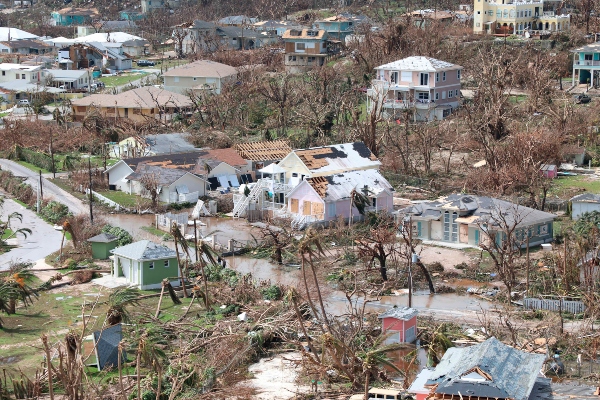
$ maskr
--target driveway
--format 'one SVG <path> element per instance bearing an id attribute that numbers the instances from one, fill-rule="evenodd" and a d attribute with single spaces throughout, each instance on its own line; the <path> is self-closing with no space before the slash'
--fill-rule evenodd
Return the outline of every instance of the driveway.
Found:
<path id="1" fill-rule="evenodd" d="M 42 185 L 44 197 L 45 199 L 52 198 L 67 206 L 73 214 L 82 214 L 89 213 L 89 207 L 84 204 L 78 199 L 60 188 L 46 179 L 42 177 Z M 37 190 L 39 182 L 39 175 L 27 168 L 15 162 L 4 159 L 0 159 L 0 167 L 3 169 L 12 171 L 15 176 L 26 177 L 26 183 L 30 184 L 34 190 Z"/>
<path id="2" fill-rule="evenodd" d="M 32 211 L 27 209 L 14 201 L 10 199 L 6 199 L 0 213 L 0 220 L 6 220 L 7 215 L 17 212 L 23 215 L 22 223 L 15 219 L 11 219 L 11 228 L 14 230 L 21 228 L 30 228 L 33 233 L 25 238 L 21 235 L 17 236 L 19 246 L 6 253 L 0 255 L 0 271 L 8 269 L 11 262 L 18 261 L 31 261 L 35 262 L 60 249 L 60 245 L 62 238 L 62 232 L 54 230 L 52 225 L 45 222 Z"/>

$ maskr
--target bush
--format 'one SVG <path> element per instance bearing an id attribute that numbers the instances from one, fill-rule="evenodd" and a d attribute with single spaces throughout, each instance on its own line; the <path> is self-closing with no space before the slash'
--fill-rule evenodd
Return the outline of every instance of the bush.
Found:
<path id="1" fill-rule="evenodd" d="M 12 172 L 3 170 L 0 170 L 0 187 L 12 195 L 13 197 L 29 206 L 35 205 L 36 198 L 35 194 L 31 186 L 27 184 L 23 183 L 21 179 L 14 176 Z"/>
<path id="2" fill-rule="evenodd" d="M 67 206 L 63 204 L 59 203 L 55 201 L 50 201 L 42 208 L 40 210 L 39 214 L 41 218 L 48 222 L 53 224 L 57 224 L 63 221 L 69 214 L 69 210 Z"/>
<path id="3" fill-rule="evenodd" d="M 278 300 L 280 299 L 282 295 L 280 287 L 276 285 L 270 285 L 270 286 L 262 288 L 261 293 L 264 299 L 271 300 Z"/>
<path id="4" fill-rule="evenodd" d="M 102 230 L 102 232 L 114 235 L 118 238 L 117 245 L 122 246 L 129 244 L 133 242 L 133 238 L 130 233 L 123 229 L 119 227 L 114 227 L 110 224 L 106 224 Z"/>

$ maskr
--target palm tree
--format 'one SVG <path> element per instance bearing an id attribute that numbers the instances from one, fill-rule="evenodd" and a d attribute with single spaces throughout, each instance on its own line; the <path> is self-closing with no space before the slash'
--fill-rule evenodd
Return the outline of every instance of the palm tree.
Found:
<path id="1" fill-rule="evenodd" d="M 7 314 L 16 314 L 16 304 L 18 300 L 21 300 L 25 306 L 33 302 L 33 298 L 38 296 L 34 289 L 29 286 L 35 275 L 30 270 L 32 263 L 28 262 L 21 262 L 12 265 L 7 272 L 1 279 L 2 280 L 1 285 L 10 288 L 3 290 L 5 297 L 0 297 L 0 303 L 5 303 L 0 309 L 4 310 Z"/>
<path id="2" fill-rule="evenodd" d="M 184 298 L 188 298 L 185 282 L 186 268 L 182 265 L 178 248 L 178 244 L 187 255 L 189 259 L 189 246 L 178 227 L 177 223 L 173 222 L 170 232 L 174 239 L 175 243 L 175 249 L 179 268 L 181 272 L 180 279 L 183 292 Z"/>
<path id="3" fill-rule="evenodd" d="M 132 288 L 118 288 L 109 295 L 108 303 L 109 307 L 106 313 L 106 323 L 109 327 L 123 322 L 127 322 L 131 319 L 126 307 L 132 305 L 139 306 L 139 298 L 140 294 L 138 289 Z"/>
<path id="4" fill-rule="evenodd" d="M 371 350 L 357 354 L 357 357 L 362 361 L 363 373 L 365 377 L 364 388 L 364 399 L 369 400 L 369 393 L 368 395 L 371 375 L 377 375 L 381 366 L 387 366 L 404 375 L 405 373 L 392 363 L 389 357 L 387 357 L 386 353 L 397 350 L 404 346 L 400 344 L 392 344 L 379 347 L 383 341 L 383 337 L 376 341 L 374 348 Z"/>
<path id="5" fill-rule="evenodd" d="M 0 282 L 0 311 L 1 311 L 7 314 L 11 314 L 9 305 L 10 301 L 9 299 L 13 298 L 18 297 L 18 291 L 14 287 L 3 282 Z M 0 329 L 4 328 L 3 327 L 3 321 L 0 317 Z"/>
<path id="6" fill-rule="evenodd" d="M 13 237 L 16 237 L 17 234 L 21 234 L 25 239 L 27 236 L 32 234 L 32 230 L 28 228 L 20 228 L 14 231 L 8 233 L 11 228 L 11 220 L 15 219 L 22 223 L 23 215 L 17 212 L 12 212 L 14 213 L 9 214 L 6 222 L 0 222 L 0 247 L 7 247 L 7 240 Z M 0 202 L 0 208 L 3 206 Z"/>
<path id="7" fill-rule="evenodd" d="M 365 216 L 366 208 L 371 205 L 371 201 L 368 195 L 371 193 L 366 185 L 362 191 L 357 191 L 355 187 L 350 194 L 351 205 L 350 210 L 350 214 L 349 225 L 352 225 L 353 214 L 352 212 L 353 208 L 356 208 L 360 215 Z"/>

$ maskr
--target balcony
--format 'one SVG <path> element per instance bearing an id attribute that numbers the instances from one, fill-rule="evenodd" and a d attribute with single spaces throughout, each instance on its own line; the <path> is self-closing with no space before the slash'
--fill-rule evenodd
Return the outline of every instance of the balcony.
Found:
<path id="1" fill-rule="evenodd" d="M 579 66 L 600 66 L 600 61 L 586 60 L 578 60 L 574 62 L 574 65 Z"/>
<path id="2" fill-rule="evenodd" d="M 434 100 L 418 100 L 414 101 L 404 100 L 398 100 L 388 99 L 384 101 L 383 106 L 384 108 L 393 109 L 405 109 L 414 107 L 419 108 L 431 108 L 436 106 Z"/>

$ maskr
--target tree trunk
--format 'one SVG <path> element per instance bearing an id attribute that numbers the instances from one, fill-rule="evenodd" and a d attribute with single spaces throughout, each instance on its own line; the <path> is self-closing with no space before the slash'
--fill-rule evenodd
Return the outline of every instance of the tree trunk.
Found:
<path id="1" fill-rule="evenodd" d="M 328 332 L 333 336 L 333 331 L 332 333 L 331 328 L 327 317 L 320 289 L 313 261 L 312 262 L 312 257 L 309 252 L 310 263 L 311 269 L 317 292 L 319 302 L 324 321 L 325 321 Z"/>
<path id="2" fill-rule="evenodd" d="M 182 287 L 184 298 L 188 297 L 187 291 L 185 285 L 185 281 L 179 253 L 178 248 L 178 242 L 176 237 L 175 239 L 175 248 L 178 265 L 178 267 L 180 271 L 180 280 Z"/>
<path id="3" fill-rule="evenodd" d="M 141 350 L 139 347 L 138 350 L 136 360 L 136 366 L 137 396 L 137 400 L 141 400 L 141 386 L 140 388 L 141 380 L 140 370 L 141 356 Z"/>
<path id="4" fill-rule="evenodd" d="M 419 266 L 425 277 L 427 281 L 430 292 L 430 294 L 435 294 L 435 289 L 431 276 L 429 272 L 425 266 L 420 260 L 416 264 Z"/>
<path id="5" fill-rule="evenodd" d="M 365 375 L 364 397 L 364 400 L 369 400 L 369 393 L 370 375 L 370 371 L 367 371 Z"/>
<path id="6" fill-rule="evenodd" d="M 308 345 L 314 355 L 316 360 L 320 363 L 320 360 L 317 352 L 313 345 L 312 346 L 310 338 L 308 335 L 305 327 L 303 318 L 297 304 L 297 299 L 296 299 L 294 294 L 290 297 L 292 297 L 292 303 L 296 314 L 303 333 L 307 340 Z"/>
<path id="7" fill-rule="evenodd" d="M 275 260 L 279 265 L 283 264 L 282 251 L 282 249 L 281 248 L 277 246 L 275 249 L 275 253 L 274 256 Z"/>
<path id="8" fill-rule="evenodd" d="M 387 274 L 386 257 L 377 257 L 378 262 L 379 260 L 380 266 L 380 272 L 382 279 L 384 282 L 388 280 Z"/>
<path id="9" fill-rule="evenodd" d="M 157 306 L 157 308 L 155 314 L 155 318 L 158 318 L 163 297 L 165 289 L 166 286 L 164 282 L 162 284 L 161 292 Z"/>
<path id="10" fill-rule="evenodd" d="M 8 310 L 8 314 L 15 314 L 16 312 L 16 299 L 12 298 L 9 299 Z"/>

